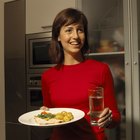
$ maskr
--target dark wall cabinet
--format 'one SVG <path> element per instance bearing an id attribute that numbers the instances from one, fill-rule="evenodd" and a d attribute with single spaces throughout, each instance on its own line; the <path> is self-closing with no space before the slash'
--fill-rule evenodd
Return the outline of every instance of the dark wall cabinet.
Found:
<path id="1" fill-rule="evenodd" d="M 18 123 L 18 117 L 25 112 L 26 112 L 26 91 L 25 84 L 26 80 L 25 65 L 25 4 L 24 0 L 16 0 L 18 1 L 14 1 L 5 3 L 4 8 L 4 22 L 5 28 L 4 26 L 5 36 L 5 42 L 4 40 L 5 46 L 4 50 L 5 52 L 5 101 L 6 121 L 6 140 L 12 140 L 10 139 L 19 140 L 27 140 L 28 136 L 28 128 Z"/>

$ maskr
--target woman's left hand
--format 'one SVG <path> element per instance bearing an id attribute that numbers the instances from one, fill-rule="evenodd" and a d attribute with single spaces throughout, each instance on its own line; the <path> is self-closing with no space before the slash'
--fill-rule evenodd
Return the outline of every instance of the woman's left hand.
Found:
<path id="1" fill-rule="evenodd" d="M 105 108 L 101 114 L 100 114 L 98 122 L 98 126 L 101 127 L 108 127 L 112 120 L 112 112 L 109 108 Z"/>

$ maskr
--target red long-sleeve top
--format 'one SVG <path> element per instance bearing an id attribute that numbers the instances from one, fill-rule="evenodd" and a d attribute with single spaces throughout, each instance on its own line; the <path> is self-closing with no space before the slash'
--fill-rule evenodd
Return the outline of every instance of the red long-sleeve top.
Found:
<path id="1" fill-rule="evenodd" d="M 111 128 L 117 125 L 120 121 L 120 114 L 118 110 L 114 92 L 114 87 L 113 80 L 110 69 L 109 69 L 108 65 L 101 62 L 99 62 L 95 60 L 86 60 L 78 64 L 72 65 L 58 65 L 54 67 L 49 69 L 42 74 L 42 88 L 43 100 L 44 106 L 50 107 L 63 107 L 74 108 L 79 109 L 85 112 L 85 117 L 77 122 L 59 127 L 55 127 L 52 136 L 51 140 L 105 140 L 107 139 L 104 132 L 104 128 L 100 128 L 93 126 L 90 125 L 89 115 L 88 117 L 87 113 L 89 110 L 89 106 L 88 89 L 94 84 L 98 85 L 103 86 L 104 90 L 104 106 L 109 108 L 112 112 L 112 122 L 109 127 L 110 128 Z"/>

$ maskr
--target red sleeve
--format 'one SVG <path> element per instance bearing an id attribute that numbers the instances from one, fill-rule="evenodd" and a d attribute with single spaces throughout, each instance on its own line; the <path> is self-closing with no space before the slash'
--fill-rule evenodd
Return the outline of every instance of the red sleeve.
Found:
<path id="1" fill-rule="evenodd" d="M 42 91 L 43 101 L 43 105 L 47 107 L 52 107 L 51 100 L 50 99 L 49 86 L 49 82 L 47 81 L 47 77 L 46 73 L 43 73 L 42 76 Z"/>
<path id="2" fill-rule="evenodd" d="M 105 65 L 104 73 L 105 72 L 103 75 L 104 75 L 103 79 L 104 87 L 104 95 L 105 93 L 104 97 L 105 107 L 109 107 L 110 110 L 112 110 L 112 122 L 110 126 L 108 127 L 111 128 L 116 125 L 120 123 L 121 117 L 120 113 L 117 106 L 117 103 L 115 95 L 114 83 L 112 75 L 110 70 L 108 66 L 109 65 Z"/>

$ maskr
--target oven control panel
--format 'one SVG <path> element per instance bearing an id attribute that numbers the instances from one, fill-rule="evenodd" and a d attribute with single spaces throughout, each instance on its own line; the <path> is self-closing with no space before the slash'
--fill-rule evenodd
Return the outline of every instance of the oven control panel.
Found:
<path id="1" fill-rule="evenodd" d="M 41 75 L 33 74 L 29 75 L 28 74 L 27 81 L 27 85 L 31 87 L 41 87 Z"/>

